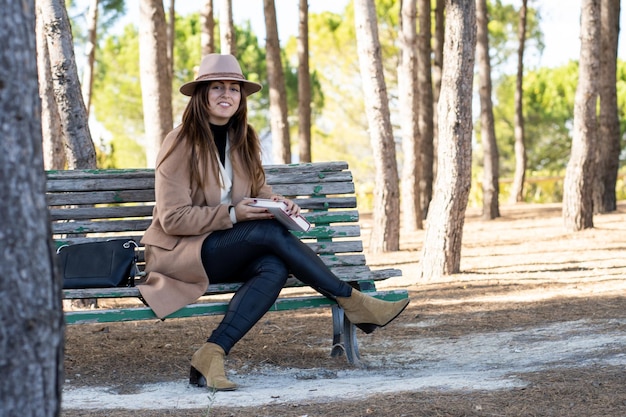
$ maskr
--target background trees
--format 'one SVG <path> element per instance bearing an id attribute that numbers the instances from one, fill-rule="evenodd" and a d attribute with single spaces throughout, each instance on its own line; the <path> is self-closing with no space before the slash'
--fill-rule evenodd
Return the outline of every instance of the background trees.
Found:
<path id="1" fill-rule="evenodd" d="M 160 149 L 161 142 L 173 127 L 172 112 L 172 87 L 170 65 L 170 60 L 167 53 L 168 49 L 165 15 L 162 0 L 140 0 L 140 28 L 139 37 L 140 45 L 139 49 L 140 63 L 140 77 L 144 117 L 146 157 L 148 166 L 153 167 L 156 162 L 157 155 Z"/>
<path id="2" fill-rule="evenodd" d="M 382 59 L 378 35 L 376 12 L 374 0 L 355 0 L 355 22 L 359 63 L 367 116 L 374 159 L 375 177 L 374 194 L 374 215 L 372 233 L 370 240 L 370 249 L 376 252 L 399 250 L 399 226 L 400 218 L 398 176 L 395 147 L 390 120 L 387 91 L 382 69 Z"/>
<path id="3" fill-rule="evenodd" d="M 593 227 L 593 206 L 592 202 L 593 166 L 597 136 L 597 125 L 596 112 L 598 101 L 598 82 L 596 76 L 599 72 L 600 62 L 600 0 L 582 0 L 581 27 L 581 54 L 578 85 L 576 91 L 574 111 L 574 128 L 571 155 L 567 168 L 564 185 L 563 208 L 563 215 L 565 227 L 573 231 Z"/>
<path id="4" fill-rule="evenodd" d="M 420 278 L 424 280 L 434 280 L 460 271 L 461 249 L 465 212 L 468 200 L 471 176 L 472 108 L 473 72 L 476 41 L 476 13 L 475 0 L 449 0 L 446 4 L 446 36 L 444 44 L 444 57 L 440 99 L 438 104 L 439 122 L 438 153 L 438 174 L 434 186 L 434 193 L 427 217 L 427 225 L 421 259 Z"/>
<path id="5" fill-rule="evenodd" d="M 199 62 L 204 38 L 211 38 L 206 32 L 213 21 L 213 39 L 233 39 L 220 36 L 233 25 L 235 48 L 247 75 L 267 87 L 251 101 L 250 118 L 265 142 L 265 162 L 286 162 L 299 160 L 348 160 L 357 179 L 359 207 L 371 211 L 378 202 L 375 161 L 378 157 L 370 140 L 365 91 L 360 73 L 354 19 L 354 3 L 349 1 L 341 12 L 308 13 L 308 49 L 303 46 L 304 33 L 279 40 L 271 13 L 263 13 L 267 18 L 264 27 L 253 27 L 249 22 L 229 23 L 240 13 L 226 2 L 206 0 L 190 13 L 177 15 L 172 90 L 194 77 L 194 67 Z M 507 199 L 513 193 L 510 180 L 515 168 L 515 127 L 523 116 L 527 157 L 524 171 L 531 180 L 524 183 L 522 201 L 561 201 L 563 194 L 563 177 L 570 155 L 573 126 L 574 91 L 578 82 L 578 65 L 576 61 L 557 68 L 540 67 L 533 59 L 542 51 L 541 4 L 531 1 L 520 18 L 520 4 L 504 0 L 486 1 L 489 19 L 487 38 L 491 69 L 482 72 L 490 75 L 493 88 L 493 115 L 497 154 L 484 147 L 489 135 L 481 133 L 472 144 L 472 165 L 469 204 L 484 204 L 486 214 L 493 219 L 499 198 Z M 408 96 L 398 69 L 401 61 L 401 7 L 416 6 L 418 45 L 414 52 L 419 52 L 417 76 L 419 82 L 417 98 L 425 101 L 418 104 L 420 143 L 420 209 L 427 214 L 432 197 L 432 185 L 438 170 L 438 107 L 429 105 L 428 93 L 432 90 L 435 103 L 439 94 L 445 2 L 381 0 L 374 2 L 380 48 L 380 63 L 377 72 L 384 81 L 389 111 L 391 139 L 385 150 L 394 149 L 397 168 L 411 171 L 408 140 L 401 137 L 402 127 L 408 126 L 399 115 L 408 107 L 403 102 Z M 104 57 L 96 63 L 93 100 L 95 116 L 104 129 L 95 130 L 100 166 L 145 166 L 145 157 L 138 155 L 147 144 L 137 61 L 137 28 L 131 24 L 100 36 L 97 52 Z M 172 110 L 175 124 L 185 103 L 186 98 L 174 93 Z M 270 106 L 272 86 L 285 87 L 278 95 L 287 105 Z M 299 129 L 310 132 L 310 154 L 291 151 L 295 147 L 308 150 L 307 140 L 290 140 L 302 134 Z M 304 81 L 311 81 L 310 111 L 303 107 L 300 98 L 306 97 Z M 620 85 L 623 81 L 622 64 L 618 59 L 615 85 L 619 104 Z M 483 191 L 478 183 L 482 173 L 492 187 L 484 187 L 486 191 L 499 189 L 497 198 Z M 273 158 L 269 139 L 278 137 L 282 156 Z M 275 2 L 258 0 L 258 11 L 270 10 Z M 619 153 L 619 132 L 610 151 L 614 159 Z M 216 51 L 227 51 L 229 41 L 224 40 L 213 46 Z M 607 23 L 606 35 L 617 33 L 618 25 Z M 280 122 L 280 134 L 272 130 L 272 120 Z M 308 10 L 304 1 L 299 4 L 298 14 Z M 232 9 L 230 17 L 221 17 L 225 7 Z M 522 45 L 523 38 L 524 60 L 516 60 Z M 619 181 L 617 172 L 612 179 L 608 176 L 609 183 Z M 303 59 L 309 62 L 308 70 L 302 70 Z M 393 217 L 387 207 L 381 216 Z M 403 203 L 415 202 L 416 198 L 408 196 Z M 521 64 L 523 69 L 515 74 L 515 64 Z M 540 183 L 532 180 L 538 176 L 546 177 Z M 310 128 L 307 128 L 306 114 L 310 114 Z M 526 27 L 522 39 L 518 27 Z M 432 87 L 428 87 L 428 76 L 432 76 Z M 406 188 L 408 180 L 403 178 L 401 184 Z M 433 52 L 430 62 L 429 43 Z M 615 114 L 624 114 L 620 107 Z M 481 129 L 489 124 L 480 122 Z"/>

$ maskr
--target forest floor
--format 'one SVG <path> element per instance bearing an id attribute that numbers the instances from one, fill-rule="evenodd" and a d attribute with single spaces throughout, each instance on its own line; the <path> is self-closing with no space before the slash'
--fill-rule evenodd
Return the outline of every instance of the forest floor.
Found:
<path id="1" fill-rule="evenodd" d="M 187 385 L 189 359 L 221 317 L 71 326 L 67 330 L 62 417 L 95 416 L 119 417 L 334 416 L 350 417 L 365 416 L 626 416 L 626 203 L 621 203 L 615 213 L 594 216 L 594 228 L 575 233 L 564 231 L 559 205 L 518 205 L 501 207 L 502 216 L 494 221 L 482 221 L 477 210 L 468 210 L 464 229 L 461 272 L 440 283 L 417 279 L 423 230 L 402 237 L 401 251 L 379 255 L 365 252 L 370 266 L 402 268 L 404 277 L 391 279 L 385 287 L 408 289 L 412 302 L 394 323 L 369 335 L 359 334 L 362 367 L 352 367 L 342 358 L 330 358 L 331 314 L 325 310 L 268 313 L 232 351 L 226 362 L 228 377 L 240 385 L 239 391 L 214 393 Z M 368 238 L 370 218 L 363 214 L 364 242 Z"/>

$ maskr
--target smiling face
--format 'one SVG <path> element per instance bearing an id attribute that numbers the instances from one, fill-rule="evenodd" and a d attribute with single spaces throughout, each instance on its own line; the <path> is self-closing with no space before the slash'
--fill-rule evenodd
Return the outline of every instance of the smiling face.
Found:
<path id="1" fill-rule="evenodd" d="M 209 87 L 209 122 L 216 125 L 222 125 L 226 124 L 238 109 L 241 101 L 241 86 L 239 82 L 235 81 L 212 81 Z"/>

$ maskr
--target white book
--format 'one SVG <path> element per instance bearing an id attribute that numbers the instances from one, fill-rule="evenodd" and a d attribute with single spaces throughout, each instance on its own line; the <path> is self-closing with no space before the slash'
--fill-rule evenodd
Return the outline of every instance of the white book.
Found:
<path id="1" fill-rule="evenodd" d="M 275 201 L 268 199 L 256 199 L 256 203 L 249 204 L 254 207 L 260 207 L 265 208 L 274 215 L 274 218 L 283 224 L 288 230 L 303 231 L 308 231 L 312 225 L 301 215 L 294 216 L 287 213 L 287 205 L 282 201 Z"/>

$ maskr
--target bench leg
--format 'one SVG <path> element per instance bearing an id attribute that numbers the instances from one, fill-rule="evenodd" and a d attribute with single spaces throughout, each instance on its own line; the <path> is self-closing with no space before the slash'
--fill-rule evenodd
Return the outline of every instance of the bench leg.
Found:
<path id="1" fill-rule="evenodd" d="M 351 364 L 358 367 L 362 366 L 360 359 L 356 334 L 356 326 L 345 317 L 344 312 L 337 304 L 332 307 L 333 327 L 333 345 L 331 353 L 331 357 L 337 357 L 345 354 L 348 361 Z"/>

